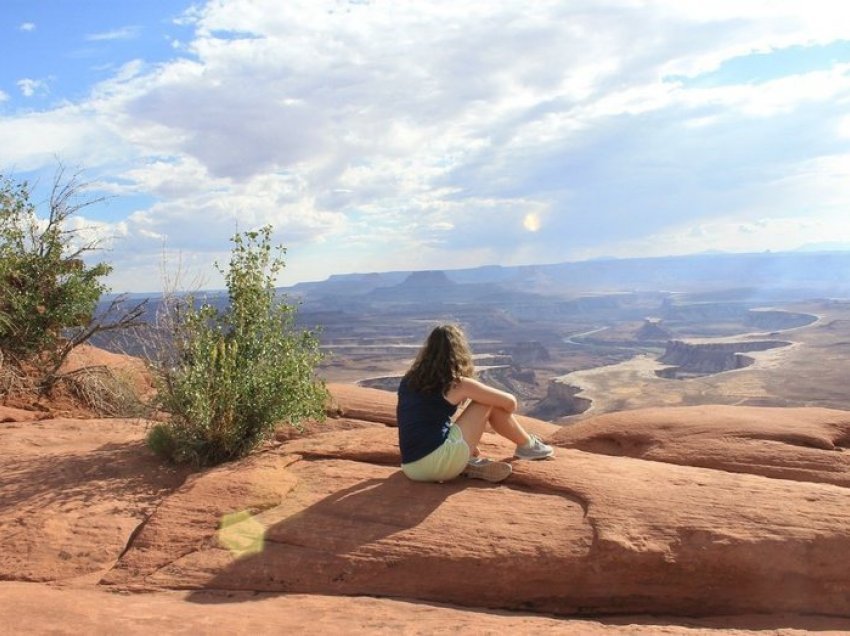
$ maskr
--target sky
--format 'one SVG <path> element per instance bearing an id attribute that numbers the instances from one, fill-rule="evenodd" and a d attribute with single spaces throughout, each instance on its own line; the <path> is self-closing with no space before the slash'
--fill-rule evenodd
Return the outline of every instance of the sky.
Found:
<path id="1" fill-rule="evenodd" d="M 96 255 L 115 266 L 109 282 L 114 291 L 157 291 L 177 278 L 207 287 L 222 287 L 213 263 L 227 263 L 233 233 L 272 224 L 276 241 L 287 246 L 287 267 L 278 282 L 285 286 L 342 273 L 548 263 L 607 257 L 657 256 L 706 252 L 850 248 L 850 3 L 815 0 L 486 0 L 286 0 L 237 0 L 116 2 L 112 0 L 0 0 L 0 174 L 35 184 L 33 198 L 41 203 L 60 163 L 70 172 L 81 170 L 92 197 L 106 195 L 107 202 L 82 209 L 75 220 L 86 236 L 99 237 L 104 250 Z"/>

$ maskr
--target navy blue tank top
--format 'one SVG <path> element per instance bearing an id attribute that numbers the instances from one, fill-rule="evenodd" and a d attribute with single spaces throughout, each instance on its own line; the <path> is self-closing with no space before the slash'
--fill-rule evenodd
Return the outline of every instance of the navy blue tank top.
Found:
<path id="1" fill-rule="evenodd" d="M 399 444 L 403 464 L 410 463 L 422 458 L 441 446 L 447 437 L 451 422 L 450 417 L 457 411 L 457 406 L 450 403 L 439 393 L 426 393 L 414 391 L 407 386 L 407 381 L 403 378 L 398 389 L 397 420 L 398 424 Z"/>

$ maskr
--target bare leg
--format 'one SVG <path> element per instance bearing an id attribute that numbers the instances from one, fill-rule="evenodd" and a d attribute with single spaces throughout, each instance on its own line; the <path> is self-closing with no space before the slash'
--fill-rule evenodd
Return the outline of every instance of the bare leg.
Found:
<path id="1" fill-rule="evenodd" d="M 490 424 L 497 433 L 520 446 L 527 444 L 530 440 L 530 436 L 518 422 L 514 415 L 504 410 L 495 407 L 490 411 L 489 418 Z"/>
<path id="2" fill-rule="evenodd" d="M 454 422 L 461 429 L 463 437 L 470 449 L 471 455 L 476 455 L 477 447 L 483 433 L 488 422 L 488 418 L 493 408 L 487 405 L 476 402 L 470 402 Z"/>

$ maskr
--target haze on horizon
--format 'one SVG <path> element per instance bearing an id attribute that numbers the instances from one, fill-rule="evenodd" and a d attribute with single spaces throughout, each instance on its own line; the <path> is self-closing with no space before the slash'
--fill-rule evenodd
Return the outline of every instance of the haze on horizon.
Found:
<path id="1" fill-rule="evenodd" d="M 570 2 L 393 2 L 377 0 L 234 0 L 65 3 L 58 0 L 4 0 L 0 28 L 0 173 L 37 182 L 42 197 L 58 162 L 83 168 L 101 193 L 116 195 L 107 205 L 87 209 L 80 222 L 107 239 L 115 291 L 158 291 L 163 254 L 205 277 L 207 287 L 222 286 L 211 263 L 226 262 L 232 233 L 270 223 L 289 251 L 281 286 L 342 273 L 564 262 L 599 257 L 661 256 L 717 250 L 736 252 L 850 247 L 850 6 L 823 0 L 795 1 L 590 0 Z"/>

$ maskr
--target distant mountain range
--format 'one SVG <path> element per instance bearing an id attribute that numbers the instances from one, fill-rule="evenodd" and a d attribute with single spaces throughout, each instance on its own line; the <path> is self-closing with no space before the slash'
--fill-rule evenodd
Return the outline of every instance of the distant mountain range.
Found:
<path id="1" fill-rule="evenodd" d="M 638 321 L 653 316 L 672 321 L 711 321 L 746 320 L 752 309 L 812 299 L 850 298 L 850 252 L 792 252 L 788 253 L 706 254 L 658 258 L 619 259 L 527 266 L 490 266 L 453 270 L 399 271 L 380 273 L 334 275 L 324 281 L 299 284 L 278 290 L 301 306 L 297 316 L 298 323 L 309 328 L 320 326 L 328 337 L 348 337 L 357 324 L 362 332 L 373 333 L 362 325 L 377 320 L 382 334 L 396 331 L 425 317 L 437 317 L 475 324 L 478 334 L 503 333 L 506 324 L 513 330 L 519 322 L 563 321 L 602 322 L 612 319 Z M 208 291 L 195 294 L 196 298 L 224 310 L 229 302 L 225 291 Z M 144 320 L 153 322 L 161 307 L 162 298 L 151 294 Z M 656 330 L 657 340 L 664 337 Z M 109 346 L 105 339 L 100 345 Z"/>
<path id="2" fill-rule="evenodd" d="M 473 301 L 477 298 L 492 298 L 508 291 L 515 298 L 524 294 L 574 298 L 590 295 L 624 292 L 663 291 L 693 294 L 725 292 L 726 296 L 742 301 L 760 298 L 767 300 L 791 300 L 816 297 L 850 297 L 850 251 L 796 251 L 741 254 L 729 253 L 705 253 L 681 256 L 621 259 L 611 258 L 553 264 L 514 266 L 489 265 L 473 268 L 449 270 L 399 271 L 332 275 L 324 281 L 304 282 L 278 290 L 308 305 L 344 305 L 351 310 L 359 302 L 414 302 L 437 296 L 444 301 Z M 226 293 L 220 289 L 198 293 L 215 304 L 226 304 Z M 130 299 L 148 298 L 158 299 L 158 294 L 129 294 Z"/>
<path id="3" fill-rule="evenodd" d="M 475 296 L 497 294 L 500 290 L 518 293 L 572 297 L 590 294 L 660 290 L 676 292 L 696 293 L 735 289 L 739 298 L 762 296 L 766 298 L 850 297 L 850 251 L 824 252 L 769 252 L 745 254 L 717 253 L 651 258 L 612 259 L 525 266 L 484 266 L 475 268 L 437 271 L 399 271 L 380 273 L 335 275 L 324 281 L 298 284 L 281 290 L 309 304 L 330 298 L 357 297 L 388 301 L 420 300 L 433 293 L 439 293 L 444 299 L 462 295 L 468 300 Z"/>

